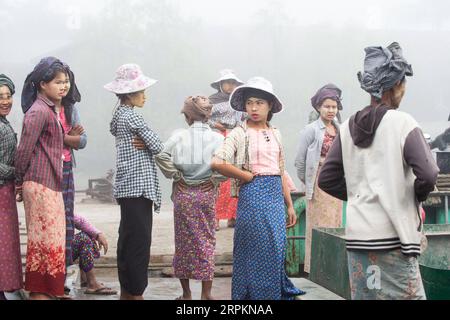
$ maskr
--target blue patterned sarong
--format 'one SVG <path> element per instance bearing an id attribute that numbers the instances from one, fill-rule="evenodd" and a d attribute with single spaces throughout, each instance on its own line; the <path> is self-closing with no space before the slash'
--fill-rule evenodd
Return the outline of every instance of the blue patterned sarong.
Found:
<path id="1" fill-rule="evenodd" d="M 62 191 L 65 208 L 66 222 L 66 251 L 65 255 L 66 259 L 66 267 L 67 267 L 73 264 L 72 255 L 72 243 L 74 239 L 74 198 L 75 192 L 72 162 L 64 162 L 63 167 L 63 191 Z"/>
<path id="2" fill-rule="evenodd" d="M 285 255 L 287 243 L 286 228 L 286 218 L 284 200 L 282 189 L 282 181 L 280 176 L 263 176 L 255 178 L 251 183 L 242 186 L 240 190 L 234 239 L 234 256 L 232 286 L 232 300 L 290 300 L 297 296 L 305 293 L 301 290 L 297 289 L 288 278 L 285 269 Z"/>

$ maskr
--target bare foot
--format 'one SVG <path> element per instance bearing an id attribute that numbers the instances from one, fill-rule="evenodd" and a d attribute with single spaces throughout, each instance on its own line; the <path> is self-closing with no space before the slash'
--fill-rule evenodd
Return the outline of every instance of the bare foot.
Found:
<path id="1" fill-rule="evenodd" d="M 144 299 L 144 297 L 142 296 L 134 296 L 124 291 L 123 290 L 120 294 L 120 300 L 128 300 L 139 301 L 143 301 Z"/>
<path id="2" fill-rule="evenodd" d="M 210 301 L 216 300 L 215 298 L 210 295 L 206 296 L 202 296 L 201 299 L 201 300 Z"/>
<path id="3" fill-rule="evenodd" d="M 55 298 L 50 296 L 50 295 L 38 293 L 30 293 L 29 301 L 30 300 L 55 300 Z"/>
<path id="4" fill-rule="evenodd" d="M 183 295 L 181 296 L 176 298 L 175 300 L 180 301 L 187 301 L 192 300 L 192 296 L 190 295 Z"/>

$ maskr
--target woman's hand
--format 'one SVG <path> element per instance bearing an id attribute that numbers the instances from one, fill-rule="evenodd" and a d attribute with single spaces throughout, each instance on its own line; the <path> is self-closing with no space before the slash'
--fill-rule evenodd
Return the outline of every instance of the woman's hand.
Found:
<path id="1" fill-rule="evenodd" d="M 287 227 L 288 229 L 294 227 L 296 225 L 297 221 L 297 216 L 293 207 L 288 207 L 287 212 L 288 210 Z"/>
<path id="2" fill-rule="evenodd" d="M 218 122 L 215 124 L 215 128 L 218 130 L 223 132 L 227 130 L 225 126 L 222 124 Z"/>
<path id="3" fill-rule="evenodd" d="M 23 201 L 23 187 L 21 186 L 16 186 L 15 188 L 16 200 L 18 203 L 19 201 L 19 203 Z"/>
<path id="4" fill-rule="evenodd" d="M 240 185 L 246 184 L 252 182 L 254 178 L 254 174 L 248 171 L 243 171 L 243 176 L 240 180 Z"/>
<path id="5" fill-rule="evenodd" d="M 132 142 L 132 145 L 138 150 L 146 150 L 147 148 L 146 144 L 145 143 L 141 138 L 136 136 L 136 138 L 135 136 Z"/>
<path id="6" fill-rule="evenodd" d="M 97 237 L 97 241 L 98 243 L 99 249 L 104 249 L 105 256 L 108 250 L 108 243 L 106 238 L 104 234 L 103 233 L 99 233 Z"/>
<path id="7" fill-rule="evenodd" d="M 80 136 L 84 134 L 85 132 L 84 128 L 80 125 L 76 125 L 69 131 L 68 135 L 71 136 Z"/>

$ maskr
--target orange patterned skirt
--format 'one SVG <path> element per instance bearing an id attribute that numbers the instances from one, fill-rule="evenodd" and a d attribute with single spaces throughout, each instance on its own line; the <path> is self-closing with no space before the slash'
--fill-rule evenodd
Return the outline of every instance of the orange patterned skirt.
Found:
<path id="1" fill-rule="evenodd" d="M 236 219 L 237 206 L 238 202 L 238 198 L 231 198 L 231 180 L 227 180 L 220 185 L 218 192 L 218 198 L 216 204 L 216 220 L 225 220 Z"/>
<path id="2" fill-rule="evenodd" d="M 62 193 L 54 191 L 38 183 L 28 181 L 23 184 L 23 195 L 28 237 L 26 262 L 25 283 L 25 289 L 30 292 L 46 294 L 54 296 L 64 296 L 65 268 L 65 211 Z"/>
<path id="3" fill-rule="evenodd" d="M 312 232 L 312 228 L 338 228 L 342 227 L 343 203 L 342 201 L 329 195 L 319 188 L 317 182 L 319 174 L 317 174 L 314 190 L 313 198 L 307 202 L 306 217 L 306 230 L 305 253 L 305 257 L 304 272 L 310 273 L 311 250 Z M 320 166 L 319 171 L 320 173 Z"/>

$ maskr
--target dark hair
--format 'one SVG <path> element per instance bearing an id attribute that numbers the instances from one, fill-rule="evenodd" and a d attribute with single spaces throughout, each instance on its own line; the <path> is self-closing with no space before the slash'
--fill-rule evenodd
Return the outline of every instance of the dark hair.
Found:
<path id="1" fill-rule="evenodd" d="M 275 114 L 271 111 L 273 110 L 270 110 L 268 115 L 267 120 L 269 123 L 271 121 L 274 115 Z"/>
<path id="2" fill-rule="evenodd" d="M 41 80 L 43 82 L 48 83 L 55 79 L 58 74 L 58 73 L 62 73 L 68 76 L 69 76 L 68 72 L 64 66 L 57 64 L 53 65 L 55 66 L 50 67 L 46 74 L 45 74 Z"/>
<path id="3" fill-rule="evenodd" d="M 132 96 L 142 91 L 136 91 L 138 92 L 134 92 L 123 94 L 116 94 L 116 96 L 120 101 L 121 104 L 124 101 L 122 100 L 129 99 L 131 95 Z"/>
<path id="4" fill-rule="evenodd" d="M 123 99 L 128 98 L 128 94 L 116 94 L 116 97 L 120 100 L 122 101 Z"/>

